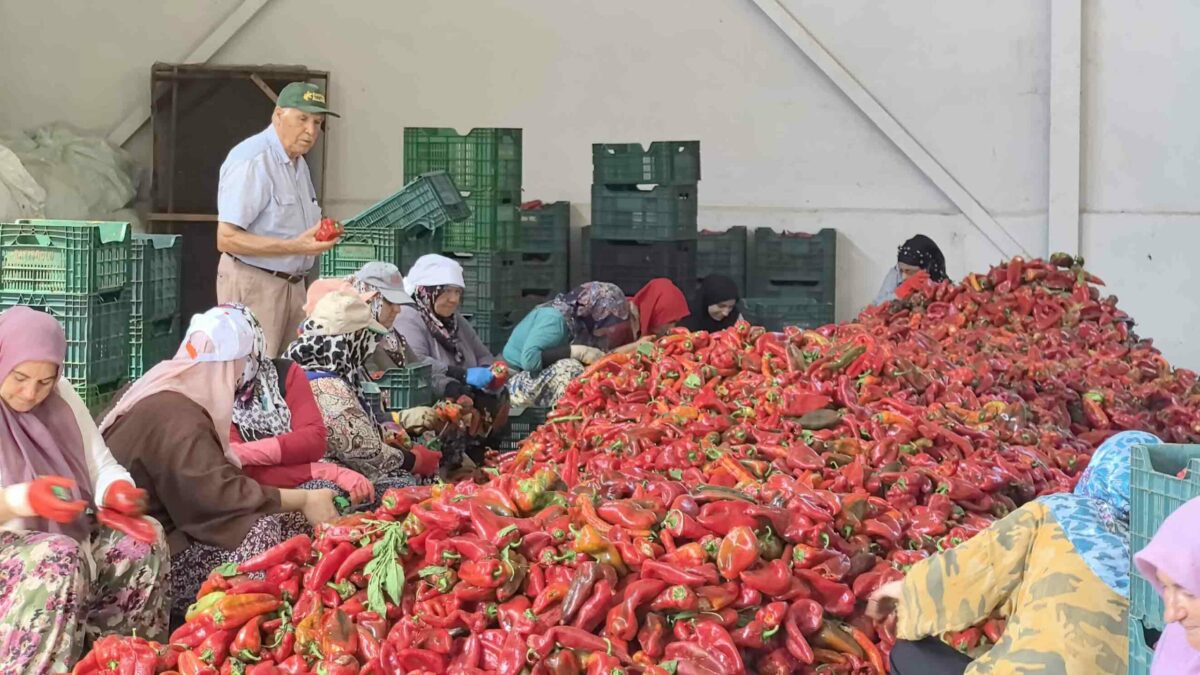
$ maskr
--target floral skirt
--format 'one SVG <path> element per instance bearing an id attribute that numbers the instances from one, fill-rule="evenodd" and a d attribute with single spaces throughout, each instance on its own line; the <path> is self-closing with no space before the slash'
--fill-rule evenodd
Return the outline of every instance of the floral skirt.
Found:
<path id="1" fill-rule="evenodd" d="M 167 639 L 167 581 L 170 559 L 163 539 L 150 546 L 106 528 L 98 529 L 88 542 L 81 543 L 65 535 L 40 532 L 0 532 L 0 673 L 47 673 L 68 671 L 83 653 L 87 644 L 105 634 L 135 634 L 153 640 Z"/>
<path id="2" fill-rule="evenodd" d="M 564 392 L 568 384 L 583 373 L 585 367 L 579 362 L 573 359 L 563 359 L 535 374 L 525 371 L 520 372 L 511 378 L 507 386 L 512 407 L 520 409 L 531 407 L 553 407 Z"/>

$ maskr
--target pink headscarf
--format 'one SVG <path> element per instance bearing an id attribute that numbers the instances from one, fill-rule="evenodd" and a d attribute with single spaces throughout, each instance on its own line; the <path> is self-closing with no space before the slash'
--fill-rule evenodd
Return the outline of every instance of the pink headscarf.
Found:
<path id="1" fill-rule="evenodd" d="M 12 410 L 6 403 L 0 402 L 0 469 L 5 487 L 30 481 L 40 476 L 60 476 L 74 480 L 77 485 L 76 496 L 87 501 L 93 499 L 93 482 L 87 466 L 81 431 L 71 408 L 53 389 L 45 400 L 31 411 L 23 413 Z M 15 368 L 26 362 L 41 361 L 57 364 L 60 376 L 66 353 L 66 340 L 63 328 L 53 316 L 22 306 L 17 306 L 0 313 L 0 381 L 7 378 Z M 81 541 L 89 535 L 88 526 L 83 518 L 62 525 L 41 518 L 29 518 L 23 520 L 26 528 L 46 532 L 62 533 Z"/>
<path id="2" fill-rule="evenodd" d="M 1163 589 L 1156 572 L 1161 569 L 1177 584 L 1193 596 L 1200 596 L 1200 539 L 1194 534 L 1200 523 L 1200 497 L 1187 502 L 1167 517 L 1147 546 L 1133 557 L 1139 573 L 1149 581 L 1161 597 Z M 1200 673 L 1200 653 L 1187 642 L 1186 630 L 1177 622 L 1166 626 L 1156 647 L 1151 671 L 1153 675 Z"/>

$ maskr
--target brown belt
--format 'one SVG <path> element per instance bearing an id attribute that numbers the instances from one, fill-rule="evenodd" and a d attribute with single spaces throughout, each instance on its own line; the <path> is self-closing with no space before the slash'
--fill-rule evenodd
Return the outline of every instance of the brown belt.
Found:
<path id="1" fill-rule="evenodd" d="M 291 284 L 301 283 L 307 278 L 303 276 L 294 275 L 267 269 L 252 265 L 234 257 L 230 256 L 236 262 L 243 265 L 271 275 L 275 277 L 286 281 Z"/>

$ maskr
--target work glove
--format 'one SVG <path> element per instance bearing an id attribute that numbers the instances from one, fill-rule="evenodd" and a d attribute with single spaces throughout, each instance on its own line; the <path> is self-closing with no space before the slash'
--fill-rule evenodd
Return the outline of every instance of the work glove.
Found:
<path id="1" fill-rule="evenodd" d="M 148 499 L 146 491 L 135 487 L 129 481 L 119 480 L 109 485 L 105 493 L 102 506 L 126 516 L 137 517 L 144 515 L 146 511 Z"/>
<path id="2" fill-rule="evenodd" d="M 392 447 L 402 449 L 407 449 L 412 443 L 410 436 L 404 428 L 397 422 L 388 422 L 381 425 L 381 432 L 384 443 Z"/>
<path id="3" fill-rule="evenodd" d="M 311 472 L 314 479 L 326 480 L 334 483 L 344 490 L 349 493 L 352 504 L 356 505 L 368 502 L 374 499 L 375 492 L 373 484 L 358 472 L 327 462 L 316 462 L 311 465 Z"/>
<path id="4" fill-rule="evenodd" d="M 59 523 L 67 523 L 78 517 L 86 507 L 85 501 L 73 499 L 76 483 L 72 480 L 58 476 L 39 477 L 30 482 L 10 486 L 4 489 L 4 497 L 6 505 L 15 515 L 26 518 L 37 516 Z"/>
<path id="5" fill-rule="evenodd" d="M 414 457 L 414 462 L 412 470 L 413 475 L 422 476 L 427 476 L 432 475 L 437 472 L 441 458 L 441 453 L 437 451 L 430 449 L 423 445 L 414 445 L 409 451 Z"/>
<path id="6" fill-rule="evenodd" d="M 576 360 L 585 365 L 590 365 L 604 356 L 604 353 L 599 349 L 583 345 L 572 345 L 570 349 L 571 358 Z"/>
<path id="7" fill-rule="evenodd" d="M 490 368 L 486 367 L 475 367 L 473 368 L 468 368 L 466 372 L 466 383 L 471 386 L 481 390 L 486 389 L 492 383 L 493 375 Z"/>
<path id="8" fill-rule="evenodd" d="M 926 271 L 922 270 L 909 276 L 905 281 L 898 286 L 895 292 L 896 297 L 903 300 L 916 291 L 926 286 L 931 283 L 931 279 Z"/>
<path id="9" fill-rule="evenodd" d="M 256 441 L 240 443 L 230 443 L 231 449 L 240 460 L 243 466 L 274 466 L 280 464 L 282 451 L 280 442 L 278 437 L 268 437 Z"/>
<path id="10" fill-rule="evenodd" d="M 415 407 L 395 413 L 396 421 L 407 430 L 421 430 L 433 428 L 438 423 L 438 417 L 434 409 L 430 407 Z"/>

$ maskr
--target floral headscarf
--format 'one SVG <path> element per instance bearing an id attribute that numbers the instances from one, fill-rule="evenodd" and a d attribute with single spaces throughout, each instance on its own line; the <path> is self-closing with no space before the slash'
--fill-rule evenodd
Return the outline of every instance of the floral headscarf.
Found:
<path id="1" fill-rule="evenodd" d="M 383 350 L 392 362 L 398 367 L 404 367 L 406 361 L 407 343 L 404 337 L 392 326 L 386 326 L 390 331 L 379 340 L 378 348 Z M 355 291 L 361 295 L 373 294 L 368 304 L 373 318 L 379 322 L 383 307 L 384 299 L 376 286 L 357 279 L 352 275 L 348 280 Z"/>
<path id="2" fill-rule="evenodd" d="M 453 314 L 449 317 L 440 317 L 434 309 L 434 305 L 439 295 L 450 286 L 417 286 L 413 295 L 414 301 L 424 323 L 435 339 L 440 345 L 452 354 L 457 365 L 463 363 L 465 358 L 459 346 L 458 333 L 457 314 Z"/>
<path id="3" fill-rule="evenodd" d="M 265 334 L 258 320 L 245 306 L 238 304 L 222 305 L 239 312 L 251 326 L 255 336 L 251 353 L 247 358 L 255 364 L 256 375 L 236 393 L 232 420 L 242 439 L 247 442 L 281 435 L 291 431 L 291 412 L 281 391 L 278 371 L 271 359 L 266 356 L 266 345 Z"/>
<path id="4" fill-rule="evenodd" d="M 347 382 L 364 405 L 364 409 L 368 409 L 362 385 L 370 380 L 365 366 L 367 360 L 374 351 L 380 336 L 368 329 L 363 329 L 353 333 L 334 335 L 315 335 L 311 333 L 317 326 L 311 319 L 307 319 L 301 326 L 301 336 L 288 347 L 286 356 L 307 371 L 322 371 L 332 373 Z"/>
<path id="5" fill-rule="evenodd" d="M 573 342 L 591 343 L 593 330 L 606 328 L 628 320 L 630 315 L 628 302 L 623 291 L 614 284 L 603 282 L 588 282 L 568 292 L 560 294 L 544 305 L 554 308 L 562 315 L 573 338 Z"/>

